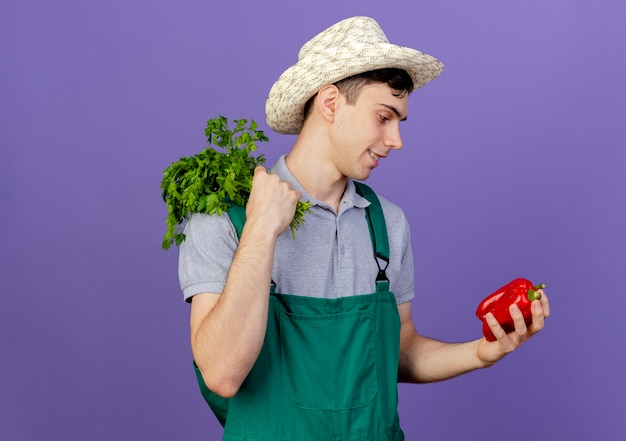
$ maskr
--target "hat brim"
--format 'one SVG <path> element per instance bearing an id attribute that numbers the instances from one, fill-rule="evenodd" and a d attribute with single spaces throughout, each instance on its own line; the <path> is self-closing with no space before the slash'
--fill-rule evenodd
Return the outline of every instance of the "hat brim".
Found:
<path id="1" fill-rule="evenodd" d="M 266 115 L 268 126 L 277 133 L 296 134 L 300 132 L 304 119 L 304 107 L 307 101 L 323 87 L 354 75 L 369 71 L 387 68 L 396 68 L 405 70 L 412 78 L 416 90 L 434 79 L 443 71 L 444 65 L 435 58 L 416 50 L 388 43 L 369 44 L 365 43 L 353 43 L 349 46 L 333 47 L 302 59 L 282 73 L 271 89 L 266 104 Z"/>

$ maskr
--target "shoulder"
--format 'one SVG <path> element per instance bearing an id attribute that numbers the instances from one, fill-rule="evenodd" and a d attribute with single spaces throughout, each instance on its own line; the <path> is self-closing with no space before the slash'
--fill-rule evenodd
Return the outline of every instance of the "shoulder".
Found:
<path id="1" fill-rule="evenodd" d="M 236 232 L 227 214 L 217 215 L 193 214 L 187 222 L 184 229 L 185 239 L 180 245 L 178 267 L 179 282 L 187 302 L 193 296 L 203 292 L 212 293 L 218 293 L 222 292 L 228 272 L 238 244 Z"/>
<path id="2" fill-rule="evenodd" d="M 409 226 L 404 210 L 398 205 L 390 201 L 381 195 L 377 194 L 380 203 L 385 217 L 385 221 L 387 225 L 387 230 L 404 229 L 408 230 Z"/>
<path id="3" fill-rule="evenodd" d="M 191 246 L 207 250 L 219 243 L 233 243 L 236 247 L 237 239 L 237 234 L 233 225 L 227 213 L 211 215 L 199 213 L 194 213 L 187 222 L 184 229 L 185 239 L 181 245 L 181 250 Z"/>
<path id="4" fill-rule="evenodd" d="M 406 218 L 404 212 L 400 207 L 383 196 L 373 188 L 361 182 L 354 181 L 354 184 L 356 191 L 362 198 L 372 200 L 373 194 L 379 202 L 385 216 L 386 221 L 396 223 L 396 221 L 400 221 L 404 222 Z"/>

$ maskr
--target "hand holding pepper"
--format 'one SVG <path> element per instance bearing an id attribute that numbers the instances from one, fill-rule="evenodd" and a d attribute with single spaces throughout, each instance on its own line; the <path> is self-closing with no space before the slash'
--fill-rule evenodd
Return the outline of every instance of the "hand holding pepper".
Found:
<path id="1" fill-rule="evenodd" d="M 476 315 L 483 323 L 483 334 L 487 341 L 495 341 L 496 337 L 492 331 L 487 319 L 487 314 L 491 313 L 500 326 L 507 334 L 515 330 L 515 321 L 513 316 L 516 315 L 515 309 L 514 304 L 521 313 L 526 326 L 529 326 L 532 322 L 532 313 L 531 306 L 533 301 L 541 298 L 542 289 L 546 286 L 543 284 L 534 286 L 528 279 L 518 278 L 508 284 L 500 288 L 484 299 L 479 305 L 476 311 Z"/>

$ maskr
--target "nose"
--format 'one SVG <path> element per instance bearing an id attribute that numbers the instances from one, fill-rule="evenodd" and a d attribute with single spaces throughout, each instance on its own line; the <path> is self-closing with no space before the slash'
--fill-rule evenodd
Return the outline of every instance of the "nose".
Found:
<path id="1" fill-rule="evenodd" d="M 392 149 L 397 150 L 401 149 L 403 145 L 399 124 L 394 124 L 390 126 L 386 135 L 385 144 L 388 148 Z"/>

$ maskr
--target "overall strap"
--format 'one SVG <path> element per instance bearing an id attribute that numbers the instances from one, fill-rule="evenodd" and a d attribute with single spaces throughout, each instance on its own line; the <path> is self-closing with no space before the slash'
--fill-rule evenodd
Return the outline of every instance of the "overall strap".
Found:
<path id="1" fill-rule="evenodd" d="M 386 270 L 389 264 L 389 246 L 386 223 L 380 202 L 374 191 L 368 186 L 362 183 L 354 181 L 357 193 L 369 201 L 370 205 L 365 209 L 375 258 L 379 271 L 376 280 L 377 292 L 389 290 L 389 281 L 386 275 Z M 382 267 L 379 261 L 380 258 L 384 263 Z"/>
<path id="2" fill-rule="evenodd" d="M 232 203 L 231 203 L 228 210 L 228 215 L 235 228 L 237 233 L 237 237 L 240 238 L 241 236 L 242 230 L 246 220 L 246 214 L 245 207 Z"/>

